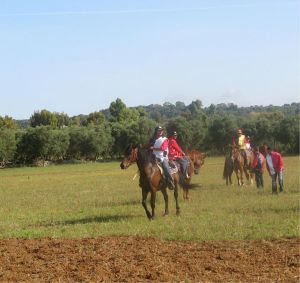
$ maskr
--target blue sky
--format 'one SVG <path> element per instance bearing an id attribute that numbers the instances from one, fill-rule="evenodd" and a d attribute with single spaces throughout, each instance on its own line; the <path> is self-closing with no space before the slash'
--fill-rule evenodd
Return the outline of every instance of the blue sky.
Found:
<path id="1" fill-rule="evenodd" d="M 202 1 L 150 0 L 146 1 L 56 0 L 18 0 L 0 0 L 0 116 L 8 115 L 16 119 L 27 119 L 36 110 L 47 109 L 51 111 L 64 112 L 70 115 L 87 114 L 91 112 L 107 108 L 116 98 L 120 98 L 129 106 L 182 102 L 188 104 L 199 98 L 205 105 L 231 102 L 240 106 L 259 105 L 281 105 L 285 103 L 299 102 L 300 48 L 300 1 L 284 0 L 219 0 Z"/>

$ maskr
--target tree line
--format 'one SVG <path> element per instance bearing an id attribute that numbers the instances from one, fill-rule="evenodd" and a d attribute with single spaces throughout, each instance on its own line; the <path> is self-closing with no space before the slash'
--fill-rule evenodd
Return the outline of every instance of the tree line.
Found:
<path id="1" fill-rule="evenodd" d="M 163 126 L 167 134 L 175 130 L 178 134 L 178 140 L 184 150 L 191 149 L 197 149 L 210 154 L 224 154 L 228 145 L 236 133 L 237 128 L 242 128 L 246 135 L 250 136 L 253 145 L 269 144 L 285 154 L 299 154 L 299 103 L 286 104 L 282 106 L 261 106 L 239 107 L 233 104 L 220 104 L 204 107 L 199 99 L 187 105 L 182 102 L 133 107 L 127 107 L 123 101 L 118 98 L 110 104 L 108 109 L 93 112 L 87 115 L 81 115 L 70 117 L 64 113 L 59 113 L 43 110 L 34 112 L 29 120 L 23 120 L 17 121 L 8 116 L 0 117 L 0 162 L 3 167 L 9 163 L 16 164 L 34 164 L 38 162 L 52 161 L 57 162 L 65 160 L 105 160 L 119 158 L 123 153 L 126 146 L 130 143 L 146 144 L 153 134 L 154 128 L 158 125 Z"/>

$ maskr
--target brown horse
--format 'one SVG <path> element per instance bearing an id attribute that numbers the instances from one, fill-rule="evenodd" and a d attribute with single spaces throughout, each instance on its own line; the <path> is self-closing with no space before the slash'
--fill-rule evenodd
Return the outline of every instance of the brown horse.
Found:
<path id="1" fill-rule="evenodd" d="M 231 155 L 233 160 L 233 167 L 237 177 L 239 186 L 240 185 L 244 185 L 243 178 L 243 174 L 245 175 L 248 181 L 250 181 L 250 184 L 253 185 L 254 174 L 251 169 L 251 165 L 253 161 L 254 157 L 254 153 L 250 150 L 246 150 L 245 153 L 241 152 L 243 151 L 238 148 L 239 147 L 233 146 L 231 151 Z M 246 159 L 244 155 L 244 154 L 246 154 Z"/>
<path id="2" fill-rule="evenodd" d="M 185 180 L 190 184 L 192 177 L 193 174 L 197 174 L 196 175 L 200 173 L 200 169 L 204 164 L 206 155 L 197 150 L 191 150 L 186 152 L 186 156 L 187 156 L 189 160 L 189 164 L 187 169 L 187 173 L 189 177 Z M 188 188 L 182 190 L 184 191 L 183 196 L 184 200 L 188 200 L 189 198 L 189 192 Z"/>
<path id="3" fill-rule="evenodd" d="M 251 149 L 247 149 L 246 151 L 247 159 L 247 165 L 246 163 L 245 169 L 248 173 L 248 181 L 250 181 L 250 185 L 253 185 L 254 183 L 255 174 L 254 173 L 251 167 L 252 162 L 253 164 L 254 157 L 254 153 Z"/>
<path id="4" fill-rule="evenodd" d="M 193 164 L 193 171 L 191 171 L 187 173 L 189 173 L 191 172 L 192 175 L 192 173 L 199 174 L 200 170 L 200 169 L 204 164 L 206 156 L 205 154 L 197 150 L 190 150 L 186 152 L 186 155 L 189 157 Z"/>
<path id="5" fill-rule="evenodd" d="M 165 211 L 164 215 L 167 215 L 169 213 L 168 206 L 168 202 L 167 183 L 164 178 L 161 170 L 157 163 L 153 154 L 146 149 L 140 147 L 136 145 L 129 145 L 125 151 L 124 158 L 120 165 L 121 169 L 126 169 L 134 163 L 137 163 L 140 175 L 140 185 L 142 189 L 142 204 L 145 210 L 146 214 L 149 219 L 153 219 L 155 216 L 155 210 L 156 192 L 160 190 L 163 195 L 165 203 Z M 175 200 L 176 206 L 176 214 L 179 215 L 180 213 L 180 209 L 178 199 L 178 183 L 183 187 L 187 187 L 190 185 L 185 181 L 182 172 L 178 171 L 172 174 L 175 186 L 174 193 Z M 146 201 L 148 195 L 150 191 L 151 197 L 151 212 L 148 210 Z"/>
<path id="6" fill-rule="evenodd" d="M 234 146 L 233 146 L 231 151 L 231 155 L 233 162 L 233 169 L 236 175 L 238 181 L 238 185 L 241 186 L 245 185 L 244 184 L 243 177 L 244 173 L 247 178 L 249 178 L 249 176 L 248 174 L 245 166 L 246 166 L 244 157 L 241 151 L 238 147 Z"/>
<path id="7" fill-rule="evenodd" d="M 227 186 L 230 182 L 230 185 L 232 185 L 232 179 L 231 179 L 233 171 L 234 171 L 234 163 L 231 152 L 226 154 L 225 159 L 223 174 L 223 178 L 226 179 L 226 184 Z"/>

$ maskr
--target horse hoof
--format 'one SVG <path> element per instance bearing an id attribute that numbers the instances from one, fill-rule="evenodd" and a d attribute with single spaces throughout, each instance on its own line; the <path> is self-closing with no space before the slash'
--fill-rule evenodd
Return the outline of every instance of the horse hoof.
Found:
<path id="1" fill-rule="evenodd" d="M 165 216 L 169 215 L 169 212 L 165 212 L 163 216 Z"/>
<path id="2" fill-rule="evenodd" d="M 177 210 L 176 212 L 176 216 L 179 216 L 180 214 L 180 210 Z"/>

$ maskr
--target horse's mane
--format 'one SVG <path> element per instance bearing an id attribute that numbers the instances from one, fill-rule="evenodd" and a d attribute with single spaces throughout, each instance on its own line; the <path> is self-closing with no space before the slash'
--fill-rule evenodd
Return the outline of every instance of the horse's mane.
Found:
<path id="1" fill-rule="evenodd" d="M 129 156 L 133 150 L 137 149 L 138 151 L 138 162 L 140 165 L 144 165 L 148 163 L 153 163 L 154 160 L 153 153 L 147 149 L 143 147 L 139 144 L 130 144 L 126 147 L 125 152 L 125 156 Z"/>
<path id="2" fill-rule="evenodd" d="M 153 157 L 153 153 L 147 149 L 138 145 L 138 151 L 139 161 L 144 165 L 148 163 L 153 163 L 154 159 Z"/>

